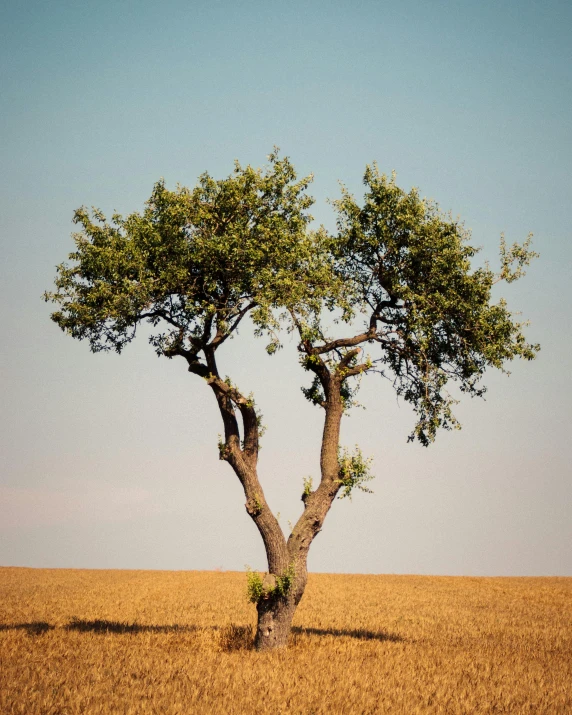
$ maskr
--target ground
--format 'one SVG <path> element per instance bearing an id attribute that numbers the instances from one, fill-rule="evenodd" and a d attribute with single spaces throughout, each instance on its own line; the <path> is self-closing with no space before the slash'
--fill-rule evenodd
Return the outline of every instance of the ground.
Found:
<path id="1" fill-rule="evenodd" d="M 0 568 L 0 713 L 30 715 L 125 713 L 189 714 L 372 713 L 551 713 L 572 713 L 572 578 L 481 578 L 312 574 L 303 600 L 296 614 L 289 649 L 278 653 L 259 654 L 249 650 L 256 611 L 246 598 L 246 579 L 244 573 L 68 570 Z"/>

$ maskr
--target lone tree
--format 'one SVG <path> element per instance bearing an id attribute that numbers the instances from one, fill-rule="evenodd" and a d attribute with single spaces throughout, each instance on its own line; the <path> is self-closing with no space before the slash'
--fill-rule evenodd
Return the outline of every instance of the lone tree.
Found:
<path id="1" fill-rule="evenodd" d="M 216 399 L 224 427 L 224 439 L 219 443 L 220 458 L 230 464 L 244 488 L 247 510 L 259 531 L 267 553 L 268 575 L 249 574 L 249 593 L 259 612 L 255 648 L 262 650 L 286 646 L 294 612 L 307 584 L 307 554 L 336 496 L 346 496 L 370 479 L 369 462 L 360 453 L 340 449 L 340 419 L 351 406 L 363 374 L 376 372 L 392 380 L 396 393 L 413 406 L 418 420 L 409 438 L 429 446 L 439 428 L 459 428 L 451 409 L 455 401 L 445 388 L 452 382 L 471 397 L 484 394 L 479 382 L 488 366 L 499 368 L 517 356 L 532 360 L 539 346 L 528 344 L 504 301 L 490 302 L 493 283 L 518 279 L 533 256 L 529 241 L 509 248 L 501 237 L 501 269 L 496 274 L 487 266 L 472 270 L 470 260 L 478 251 L 469 244 L 469 231 L 413 189 L 406 193 L 374 165 L 365 168 L 365 201 L 360 205 L 346 190 L 333 204 L 338 216 L 336 233 L 310 229 L 312 199 L 305 193 L 313 177 L 298 180 L 292 164 L 273 151 L 264 170 L 236 165 L 233 174 L 219 181 L 204 173 L 193 190 L 180 187 L 170 192 L 162 180 L 156 184 L 143 212 L 107 220 L 100 211 L 76 210 L 74 220 L 83 230 L 74 235 L 76 250 L 57 268 L 56 291 L 44 295 L 60 307 L 51 317 L 71 337 L 88 340 L 92 351 L 120 351 L 135 337 L 138 324 L 146 321 L 156 328 L 149 340 L 159 356 L 183 358 L 190 372 L 206 381 Z M 307 480 L 302 491 L 303 512 L 287 538 L 267 502 L 257 470 L 261 426 L 254 400 L 218 372 L 217 355 L 248 314 L 258 335 L 268 335 L 268 354 L 280 348 L 280 329 L 297 332 L 300 363 L 313 379 L 303 394 L 325 412 L 320 458 L 321 478 L 317 487 Z"/>

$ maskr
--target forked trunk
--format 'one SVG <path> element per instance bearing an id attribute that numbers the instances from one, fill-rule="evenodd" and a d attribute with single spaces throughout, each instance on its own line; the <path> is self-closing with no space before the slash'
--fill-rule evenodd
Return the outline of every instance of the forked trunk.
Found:
<path id="1" fill-rule="evenodd" d="M 303 595 L 307 581 L 307 556 L 311 543 L 319 531 L 334 499 L 340 488 L 338 450 L 342 405 L 340 395 L 340 380 L 329 379 L 327 383 L 327 402 L 325 406 L 326 414 L 321 454 L 321 480 L 317 490 L 303 493 L 304 511 L 292 531 L 286 544 L 286 562 L 275 553 L 275 545 L 267 537 L 265 540 L 270 572 L 267 577 L 268 588 L 263 589 L 263 596 L 257 601 L 258 621 L 254 647 L 260 651 L 286 647 L 295 610 Z M 289 581 L 285 591 L 285 566 L 292 570 L 293 576 Z M 281 564 L 282 573 L 272 568 L 272 564 Z"/>
<path id="2" fill-rule="evenodd" d="M 258 621 L 254 645 L 258 652 L 286 647 L 295 610 L 303 595 L 307 581 L 307 554 L 313 540 L 322 527 L 326 515 L 340 487 L 338 449 L 343 403 L 341 397 L 341 386 L 348 372 L 347 366 L 357 350 L 348 352 L 340 362 L 342 370 L 331 373 L 317 352 L 309 353 L 314 359 L 309 364 L 322 383 L 325 399 L 321 405 L 326 410 L 320 459 L 321 475 L 320 485 L 313 491 L 305 486 L 302 498 L 304 510 L 287 541 L 277 519 L 268 506 L 257 473 L 259 442 L 258 416 L 252 400 L 243 396 L 236 387 L 220 378 L 215 361 L 215 347 L 203 347 L 207 363 L 206 367 L 201 365 L 189 354 L 189 370 L 205 377 L 215 394 L 225 428 L 225 440 L 220 446 L 220 456 L 231 465 L 243 486 L 246 498 L 246 509 L 259 531 L 264 543 L 268 564 L 268 572 L 263 582 L 258 584 L 254 596 L 257 601 Z M 242 440 L 237 419 L 237 409 L 244 423 Z"/>

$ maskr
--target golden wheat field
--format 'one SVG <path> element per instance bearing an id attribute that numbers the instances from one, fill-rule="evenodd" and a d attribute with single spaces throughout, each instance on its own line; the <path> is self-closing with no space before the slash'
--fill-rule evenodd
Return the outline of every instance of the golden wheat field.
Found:
<path id="1" fill-rule="evenodd" d="M 572 578 L 481 578 L 312 574 L 303 600 L 297 612 L 289 649 L 264 655 L 249 650 L 256 609 L 245 600 L 245 574 L 232 572 L 170 572 L 0 568 L 0 709 L 3 714 L 196 713 L 341 713 L 572 713 Z"/>

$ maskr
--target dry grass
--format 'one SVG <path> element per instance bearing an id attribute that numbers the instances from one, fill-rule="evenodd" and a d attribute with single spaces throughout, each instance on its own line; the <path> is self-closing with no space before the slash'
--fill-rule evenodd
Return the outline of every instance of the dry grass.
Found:
<path id="1" fill-rule="evenodd" d="M 0 712 L 7 714 L 185 713 L 305 713 L 535 713 L 572 713 L 572 578 L 517 579 L 392 576 L 312 575 L 303 601 L 297 613 L 289 650 L 261 655 L 250 650 L 255 611 L 245 598 L 245 574 L 233 573 L 4 569 L 0 569 Z"/>

